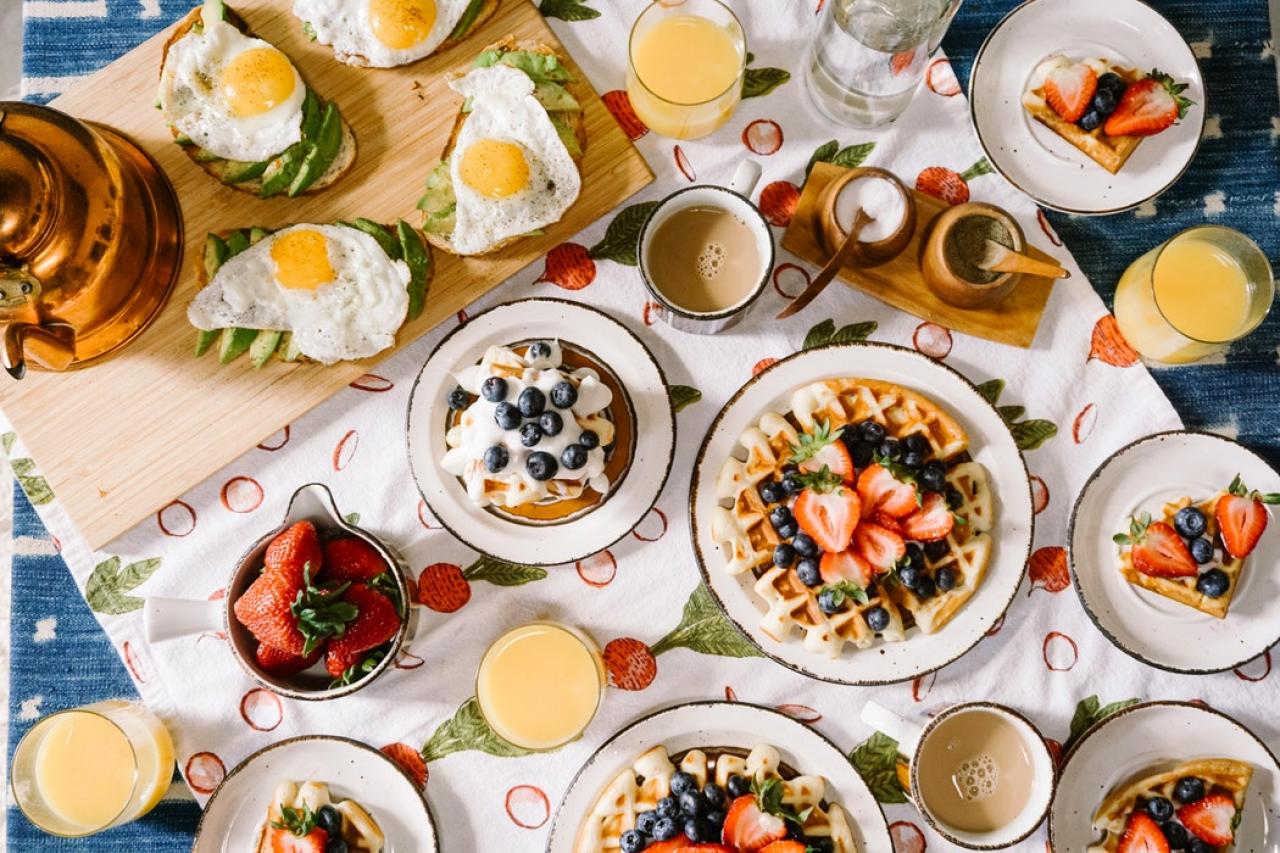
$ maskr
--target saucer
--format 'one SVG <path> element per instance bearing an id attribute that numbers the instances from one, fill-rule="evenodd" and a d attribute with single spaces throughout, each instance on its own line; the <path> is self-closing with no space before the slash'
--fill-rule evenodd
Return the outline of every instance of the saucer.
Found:
<path id="1" fill-rule="evenodd" d="M 605 313 L 570 300 L 536 298 L 503 304 L 476 315 L 444 338 L 428 359 L 414 384 L 406 417 L 409 463 L 419 490 L 434 517 L 456 537 L 477 551 L 505 561 L 531 565 L 556 565 L 581 560 L 617 542 L 640 523 L 657 500 L 669 474 L 675 446 L 675 420 L 663 371 L 649 350 L 631 330 Z M 458 372 L 479 362 L 489 347 L 537 339 L 558 340 L 565 346 L 588 354 L 611 372 L 623 389 L 626 400 L 615 399 L 610 407 L 629 406 L 635 432 L 630 465 L 596 506 L 552 525 L 534 525 L 472 502 L 463 483 L 443 468 L 441 461 L 446 451 L 446 396 L 456 385 Z"/>
<path id="2" fill-rule="evenodd" d="M 999 413 L 962 374 L 915 351 L 887 344 L 858 343 L 809 349 L 779 361 L 755 376 L 733 395 L 714 420 L 698 454 L 690 492 L 690 526 L 695 555 L 708 588 L 726 615 L 763 653 L 779 663 L 810 677 L 842 684 L 872 685 L 906 681 L 955 661 L 981 641 L 1010 605 L 1023 578 L 1032 540 L 1033 516 L 1029 477 L 1018 447 Z M 802 637 L 795 631 L 781 644 L 759 629 L 765 605 L 752 589 L 755 579 L 750 572 L 733 577 L 725 570 L 723 553 L 711 534 L 712 510 L 717 506 L 716 481 L 724 461 L 738 450 L 738 437 L 766 411 L 786 411 L 793 390 L 821 379 L 852 375 L 888 381 L 922 393 L 950 413 L 968 433 L 974 460 L 984 465 L 995 493 L 994 550 L 980 587 L 951 620 L 935 634 L 924 634 L 914 627 L 902 642 L 885 642 L 864 651 L 848 648 L 835 659 L 805 649 Z"/>
<path id="3" fill-rule="evenodd" d="M 973 63 L 969 85 L 971 117 L 980 143 L 993 166 L 1011 183 L 1043 205 L 1069 214 L 1111 214 L 1137 206 L 1166 191 L 1185 171 L 1198 149 L 1207 109 L 1203 78 L 1192 50 L 1171 23 L 1141 0 L 1033 0 L 1014 7 L 988 34 Z M 1115 176 L 1024 111 L 1020 98 L 1035 67 L 1052 53 L 1080 58 L 1101 57 L 1148 74 L 1154 67 L 1189 85 L 1184 95 L 1195 103 L 1181 122 L 1143 141 Z"/>
<path id="4" fill-rule="evenodd" d="M 1140 704 L 1118 711 L 1088 731 L 1067 754 L 1049 817 L 1050 848 L 1063 851 L 1084 851 L 1101 835 L 1092 828 L 1092 816 L 1109 791 L 1132 778 L 1155 768 L 1197 758 L 1224 757 L 1248 762 L 1254 769 L 1234 847 L 1235 853 L 1260 853 L 1277 849 L 1276 831 L 1267 829 L 1280 820 L 1280 766 L 1266 745 L 1243 724 L 1216 710 L 1185 702 L 1159 701 Z"/>
<path id="5" fill-rule="evenodd" d="M 838 747 L 812 728 L 778 711 L 740 702 L 706 701 L 676 705 L 645 715 L 611 736 L 586 762 L 571 781 L 555 815 L 546 846 L 546 853 L 574 853 L 579 826 L 605 787 L 639 755 L 661 743 L 673 754 L 695 748 L 703 749 L 732 746 L 749 749 L 763 742 L 779 749 L 783 762 L 802 774 L 823 776 L 828 784 L 828 800 L 838 803 L 847 813 L 858 853 L 894 853 L 884 812 L 861 777 Z"/>
<path id="6" fill-rule="evenodd" d="M 1247 558 L 1226 619 L 1219 619 L 1126 582 L 1118 570 L 1118 549 L 1111 536 L 1127 529 L 1131 515 L 1145 509 L 1158 518 L 1158 509 L 1165 501 L 1186 495 L 1202 500 L 1225 488 L 1238 473 L 1250 488 L 1262 492 L 1280 491 L 1280 475 L 1255 453 L 1220 435 L 1187 431 L 1171 431 L 1148 436 L 1118 450 L 1092 474 L 1076 500 L 1069 525 L 1068 538 L 1072 580 L 1087 614 L 1113 644 L 1144 663 L 1171 671 L 1198 674 L 1230 670 L 1260 655 L 1280 639 L 1280 577 L 1274 569 L 1280 562 L 1280 520 L 1271 508 L 1271 523 L 1254 551 Z"/>
<path id="7" fill-rule="evenodd" d="M 367 808 L 386 836 L 385 853 L 437 853 L 440 847 L 432 815 L 421 790 L 396 764 L 380 752 L 358 741 L 334 736 L 302 736 L 283 740 L 255 752 L 229 772 L 208 801 L 198 824 L 192 853 L 218 853 L 256 850 L 255 842 L 277 784 L 285 779 L 297 782 L 312 780 L 328 784 L 336 799 L 353 799 Z"/>

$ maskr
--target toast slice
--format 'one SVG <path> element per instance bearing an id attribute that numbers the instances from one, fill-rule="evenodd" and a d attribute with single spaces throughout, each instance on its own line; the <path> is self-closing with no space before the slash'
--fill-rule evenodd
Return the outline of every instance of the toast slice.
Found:
<path id="1" fill-rule="evenodd" d="M 428 176 L 426 192 L 417 204 L 423 215 L 422 233 L 432 245 L 451 254 L 457 254 L 450 239 L 452 228 L 452 207 L 454 200 L 450 170 L 450 160 L 459 134 L 468 114 L 460 107 L 442 155 L 441 160 Z M 586 93 L 579 80 L 572 78 L 561 84 L 578 108 L 570 110 L 547 110 L 576 166 L 580 169 L 587 143 L 586 128 L 581 105 Z M 518 41 L 510 35 L 486 47 L 481 53 L 482 58 L 492 52 L 503 54 L 522 51 L 556 58 L 563 62 L 553 48 L 534 41 Z M 503 239 L 477 255 L 494 253 L 520 239 L 522 234 Z M 466 71 L 456 73 L 461 77 Z"/>
<path id="2" fill-rule="evenodd" d="M 468 36 L 491 18 L 497 11 L 500 0 L 471 0 L 449 35 L 430 53 L 402 65 L 407 65 L 437 54 L 465 40 Z M 348 65 L 359 67 L 387 67 L 385 66 L 373 66 L 369 58 L 361 54 L 341 52 L 334 49 L 334 59 Z M 315 32 L 310 22 L 303 19 L 303 29 L 312 40 L 316 39 Z M 294 15 L 298 14 L 295 6 Z"/>
<path id="3" fill-rule="evenodd" d="M 1101 126 L 1091 131 L 1086 131 L 1077 125 L 1060 117 L 1047 102 L 1043 85 L 1025 91 L 1022 98 L 1023 108 L 1038 121 L 1052 130 L 1111 173 L 1116 174 L 1142 141 L 1141 136 L 1107 136 Z M 1111 67 L 1110 70 L 1130 84 L 1146 76 L 1134 68 Z"/>
<path id="4" fill-rule="evenodd" d="M 189 158 L 216 180 L 234 189 L 264 197 L 285 194 L 291 196 L 317 193 L 333 185 L 352 169 L 356 161 L 357 147 L 355 134 L 332 102 L 324 102 L 308 85 L 303 107 L 303 139 L 269 161 L 251 162 L 236 161 L 217 157 L 184 137 L 177 128 L 170 127 L 171 133 Z M 160 67 L 162 76 L 171 46 L 202 24 L 203 6 L 197 5 L 176 26 L 163 46 Z M 243 18 L 224 4 L 223 19 L 247 35 L 253 35 Z"/>

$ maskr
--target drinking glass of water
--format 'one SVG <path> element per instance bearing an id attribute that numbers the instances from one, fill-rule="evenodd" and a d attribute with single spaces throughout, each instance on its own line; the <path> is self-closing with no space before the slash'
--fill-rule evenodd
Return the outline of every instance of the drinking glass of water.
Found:
<path id="1" fill-rule="evenodd" d="M 854 127 L 875 127 L 894 120 L 905 110 L 925 72 L 931 54 L 936 50 L 962 0 L 828 0 L 820 28 L 806 64 L 807 89 L 819 110 L 834 121 Z"/>

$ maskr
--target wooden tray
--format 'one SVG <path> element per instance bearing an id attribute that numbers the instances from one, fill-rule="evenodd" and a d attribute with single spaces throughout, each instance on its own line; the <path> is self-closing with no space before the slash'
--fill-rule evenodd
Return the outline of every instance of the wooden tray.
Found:
<path id="1" fill-rule="evenodd" d="M 307 40 L 288 0 L 242 0 L 233 4 L 256 34 L 282 47 L 321 96 L 334 99 L 357 134 L 359 150 L 354 171 L 326 192 L 305 198 L 261 200 L 220 185 L 185 157 L 154 107 L 162 45 L 169 31 L 157 35 L 53 101 L 51 105 L 75 116 L 107 123 L 131 136 L 159 162 L 174 184 L 185 218 L 186 254 L 182 276 L 162 313 L 145 333 L 117 357 L 96 367 L 60 374 L 31 370 L 24 380 L 0 382 L 0 405 L 91 547 L 99 548 L 357 378 L 385 357 L 327 367 L 278 362 L 253 371 L 245 357 L 221 367 L 214 353 L 192 358 L 195 332 L 184 319 L 207 231 L 253 225 L 279 227 L 290 223 L 364 216 L 384 223 L 401 217 L 417 226 L 416 204 L 428 172 L 444 148 L 461 99 L 444 84 L 441 73 L 465 67 L 487 45 L 509 34 L 563 48 L 533 5 L 525 0 L 502 0 L 498 13 L 464 42 L 416 64 L 396 69 L 359 69 L 336 62 L 329 48 Z M 654 179 L 651 170 L 592 90 L 584 102 L 587 138 L 581 195 L 564 219 L 541 237 L 525 239 L 493 256 L 466 259 L 435 251 L 435 269 L 424 314 L 400 330 L 397 350 L 607 213 Z"/>
<path id="2" fill-rule="evenodd" d="M 896 308 L 953 330 L 999 342 L 1026 348 L 1031 346 L 1054 281 L 1044 277 L 1026 276 L 1006 299 L 996 306 L 979 309 L 960 309 L 941 301 L 926 285 L 920 273 L 919 264 L 924 235 L 933 219 L 948 206 L 945 202 L 912 189 L 917 207 L 916 231 L 906 249 L 894 259 L 880 266 L 859 269 L 843 268 L 837 276 L 846 283 Z M 843 167 L 821 162 L 814 165 L 781 243 L 785 250 L 821 267 L 830 255 L 821 243 L 818 200 L 827 184 L 845 171 Z M 1030 245 L 1028 255 L 1043 260 L 1056 260 Z"/>

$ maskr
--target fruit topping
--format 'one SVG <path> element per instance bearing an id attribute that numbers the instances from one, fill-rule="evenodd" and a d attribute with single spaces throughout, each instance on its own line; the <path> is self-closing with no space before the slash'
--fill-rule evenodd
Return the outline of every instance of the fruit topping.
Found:
<path id="1" fill-rule="evenodd" d="M 495 421 L 500 428 L 506 430 L 513 430 L 519 428 L 522 421 L 520 413 L 516 406 L 508 402 L 501 402 L 496 405 L 494 412 L 494 417 Z"/>
<path id="2" fill-rule="evenodd" d="M 504 378 L 496 376 L 490 376 L 483 381 L 481 388 L 481 395 L 489 402 L 497 403 L 506 400 L 508 393 L 508 384 Z"/>
<path id="3" fill-rule="evenodd" d="M 1193 577 L 1198 574 L 1197 565 L 1186 545 L 1173 527 L 1162 521 L 1151 521 L 1149 513 L 1144 513 L 1139 517 L 1132 519 L 1129 534 L 1116 534 L 1113 538 L 1117 544 L 1131 546 L 1131 558 L 1134 569 L 1149 576 L 1166 578 Z"/>
<path id="4" fill-rule="evenodd" d="M 466 409 L 470 404 L 470 397 L 466 390 L 458 386 L 449 392 L 447 399 L 447 403 L 450 409 L 457 411 Z"/>
<path id="5" fill-rule="evenodd" d="M 1196 777 L 1182 777 L 1175 786 L 1174 797 L 1180 802 L 1186 804 L 1202 799 L 1206 794 L 1204 781 Z"/>
<path id="6" fill-rule="evenodd" d="M 884 426 L 876 421 L 868 419 L 858 423 L 858 434 L 861 439 L 872 444 L 879 444 L 886 437 L 886 431 Z"/>
<path id="7" fill-rule="evenodd" d="M 582 468 L 588 461 L 588 450 L 580 444 L 569 444 L 561 453 L 560 461 L 566 469 L 575 470 Z"/>
<path id="8" fill-rule="evenodd" d="M 821 581 L 831 585 L 847 580 L 864 588 L 870 585 L 872 578 L 871 568 L 864 559 L 851 549 L 839 552 L 829 552 L 824 554 L 821 560 L 819 572 Z"/>
<path id="9" fill-rule="evenodd" d="M 1170 853 L 1170 846 L 1159 825 L 1146 812 L 1134 811 L 1129 816 L 1123 833 L 1117 848 L 1117 853 Z"/>
<path id="10" fill-rule="evenodd" d="M 775 841 L 783 840 L 786 836 L 786 823 L 782 818 L 763 809 L 758 799 L 758 795 L 753 793 L 738 797 L 732 801 L 726 816 L 722 832 L 722 840 L 745 853 L 761 850 Z"/>
<path id="11" fill-rule="evenodd" d="M 1178 820 L 1190 833 L 1213 847 L 1221 847 L 1232 843 L 1234 839 L 1234 828 L 1237 812 L 1234 800 L 1228 795 L 1221 793 L 1214 793 L 1181 807 L 1177 811 Z"/>
<path id="12" fill-rule="evenodd" d="M 1203 536 L 1192 540 L 1189 544 L 1189 549 L 1194 560 L 1201 565 L 1207 563 L 1213 559 L 1214 551 L 1213 545 L 1211 541 Z"/>
<path id="13" fill-rule="evenodd" d="M 578 443 L 588 450 L 594 449 L 600 445 L 599 436 L 593 430 L 583 430 L 578 439 Z"/>
<path id="14" fill-rule="evenodd" d="M 544 411 L 547 399 L 541 390 L 530 385 L 521 391 L 517 399 L 518 412 L 525 418 L 535 418 Z"/>
<path id="15" fill-rule="evenodd" d="M 825 469 L 837 476 L 845 483 L 853 485 L 855 473 L 854 464 L 847 447 L 839 439 L 843 429 L 837 429 L 833 435 L 827 421 L 816 424 L 813 434 L 803 433 L 799 435 L 799 443 L 791 446 L 791 463 L 796 464 L 802 473 L 816 473 Z"/>
<path id="16" fill-rule="evenodd" d="M 528 421 L 521 426 L 519 432 L 521 444 L 525 447 L 534 447 L 540 442 L 543 436 L 542 430 L 538 423 L 533 421 Z"/>
<path id="17" fill-rule="evenodd" d="M 784 569 L 788 568 L 796 561 L 797 557 L 795 548 L 789 542 L 782 542 L 775 546 L 772 559 L 774 565 Z"/>
<path id="18" fill-rule="evenodd" d="M 554 477 L 558 469 L 557 461 L 551 454 L 543 451 L 538 451 L 529 455 L 526 461 L 526 469 L 530 477 L 538 481 L 545 481 Z"/>
<path id="19" fill-rule="evenodd" d="M 561 381 L 552 387 L 550 393 L 550 399 L 553 406 L 560 409 L 569 409 L 577 402 L 578 396 L 577 390 L 572 383 L 565 381 Z"/>
<path id="20" fill-rule="evenodd" d="M 864 619 L 871 630 L 878 632 L 884 631 L 890 625 L 890 616 L 887 610 L 881 606 L 876 606 L 866 610 L 863 615 Z"/>
<path id="21" fill-rule="evenodd" d="M 881 511 L 895 518 L 901 518 L 915 511 L 919 505 L 915 489 L 909 484 L 900 481 L 883 465 L 876 463 L 864 469 L 858 477 L 857 490 L 861 503 L 862 515 L 868 516 L 875 511 Z"/>
<path id="22" fill-rule="evenodd" d="M 1114 111 L 1106 121 L 1102 130 L 1109 136 L 1147 136 L 1159 133 L 1171 126 L 1184 117 L 1192 102 L 1182 94 L 1187 89 L 1187 84 L 1177 83 L 1167 75 L 1154 68 L 1149 76 L 1128 85 Z"/>
<path id="23" fill-rule="evenodd" d="M 1182 536 L 1189 539 L 1200 537 L 1206 530 L 1207 520 L 1203 512 L 1195 506 L 1188 506 L 1179 510 L 1174 516 L 1173 525 L 1176 531 Z"/>
<path id="24" fill-rule="evenodd" d="M 1166 798 L 1162 797 L 1155 797 L 1146 802 L 1146 812 L 1158 823 L 1165 823 L 1173 816 L 1174 810 L 1172 803 Z"/>
<path id="25" fill-rule="evenodd" d="M 812 558 L 806 558 L 799 561 L 796 567 L 796 572 L 798 577 L 803 584 L 809 587 L 814 587 L 819 586 L 823 583 L 824 579 L 822 575 L 819 561 Z M 826 555 L 822 558 L 826 560 Z"/>
<path id="26" fill-rule="evenodd" d="M 816 473 L 799 475 L 803 480 L 804 488 L 796 500 L 794 507 L 794 517 L 800 528 L 825 552 L 839 552 L 847 548 L 858 524 L 861 513 L 861 501 L 852 488 L 843 485 L 840 478 L 825 468 Z M 785 508 L 780 507 L 771 512 L 771 522 L 775 513 Z"/>
<path id="27" fill-rule="evenodd" d="M 1196 589 L 1204 595 L 1210 598 L 1218 598 L 1225 594 L 1230 586 L 1230 581 L 1227 575 L 1220 569 L 1212 568 L 1200 575 L 1197 580 Z"/>
<path id="28" fill-rule="evenodd" d="M 797 554 L 802 557 L 817 557 L 821 555 L 821 550 L 813 539 L 805 533 L 798 533 L 794 539 L 793 544 Z"/>
<path id="29" fill-rule="evenodd" d="M 1269 513 L 1266 506 L 1280 504 L 1280 493 L 1263 494 L 1247 489 L 1238 474 L 1228 487 L 1227 492 L 1219 498 L 1215 508 L 1215 514 L 1225 549 L 1232 557 L 1241 558 L 1248 556 L 1255 548 L 1268 523 Z"/>
<path id="30" fill-rule="evenodd" d="M 1056 67 L 1047 74 L 1044 83 L 1045 99 L 1053 110 L 1066 121 L 1075 123 L 1086 113 L 1095 94 L 1098 78 L 1093 68 L 1082 62 Z"/>
<path id="31" fill-rule="evenodd" d="M 772 480 L 764 480 L 757 487 L 761 500 L 767 505 L 778 503 L 786 499 L 787 495 L 780 482 Z"/>
<path id="32" fill-rule="evenodd" d="M 558 435 L 563 430 L 563 419 L 561 415 L 553 411 L 544 411 L 539 417 L 537 422 L 539 427 L 544 435 L 551 437 Z"/>
<path id="33" fill-rule="evenodd" d="M 883 573 L 889 571 L 906 554 L 906 544 L 899 535 L 876 524 L 864 521 L 854 532 L 853 543 L 854 549 L 876 572 Z"/>
<path id="34" fill-rule="evenodd" d="M 486 449 L 483 455 L 483 462 L 487 471 L 491 473 L 498 473 L 505 469 L 509 461 L 509 454 L 505 447 L 499 445 L 495 445 Z"/>
<path id="35" fill-rule="evenodd" d="M 959 582 L 958 572 L 952 567 L 946 566 L 938 569 L 935 573 L 934 579 L 938 590 L 945 592 L 949 591 L 957 586 Z"/>
<path id="36" fill-rule="evenodd" d="M 905 537 L 916 541 L 925 542 L 943 539 L 954 527 L 955 519 L 943 496 L 937 492 L 928 492 L 925 497 L 922 506 L 902 520 L 903 533 Z"/>

